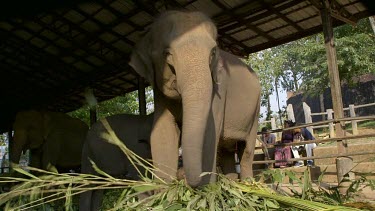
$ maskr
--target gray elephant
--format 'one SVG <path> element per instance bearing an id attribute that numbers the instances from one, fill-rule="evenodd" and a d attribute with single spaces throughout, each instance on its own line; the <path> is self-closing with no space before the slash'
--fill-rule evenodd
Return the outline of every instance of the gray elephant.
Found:
<path id="1" fill-rule="evenodd" d="M 82 154 L 82 173 L 97 174 L 97 173 L 93 168 L 89 159 L 90 159 L 103 171 L 110 175 L 118 177 L 124 177 L 128 179 L 138 179 L 139 176 L 136 170 L 118 146 L 108 143 L 102 136 L 102 134 L 107 132 L 103 125 L 102 120 L 92 125 L 87 135 Z M 121 114 L 108 117 L 106 119 L 118 138 L 131 150 L 142 158 L 147 159 L 151 158 L 151 154 L 149 141 L 153 120 L 153 115 L 142 116 L 136 115 Z M 103 190 L 96 190 L 83 193 L 80 196 L 80 210 L 85 211 L 94 211 L 99 210 L 102 202 Z"/>
<path id="2" fill-rule="evenodd" d="M 26 111 L 22 111 L 17 113 L 13 126 L 14 134 L 13 141 L 11 147 L 11 161 L 13 166 L 18 164 L 22 152 L 30 148 L 31 156 L 31 161 L 30 166 L 50 171 L 57 172 L 57 169 L 77 169 L 81 163 L 81 156 L 83 144 L 88 130 L 88 126 L 85 123 L 78 119 L 73 118 L 64 113 L 44 111 L 28 110 Z"/>
<path id="3" fill-rule="evenodd" d="M 245 143 L 241 155 L 241 178 L 252 176 L 252 163 L 257 132 L 260 103 L 260 85 L 259 80 L 255 73 L 237 57 L 219 49 L 216 42 L 217 32 L 215 25 L 208 17 L 199 12 L 190 12 L 170 11 L 163 14 L 150 26 L 149 30 L 136 46 L 131 56 L 130 65 L 142 76 L 152 84 L 154 90 L 155 110 L 153 127 L 150 140 L 153 162 L 161 170 L 158 175 L 168 180 L 168 175 L 175 176 L 177 170 L 179 141 L 181 140 L 185 173 L 188 184 L 193 187 L 203 185 L 215 180 L 215 174 L 200 176 L 202 172 L 215 172 L 217 149 L 221 148 L 218 163 L 221 164 L 220 157 L 228 157 L 231 161 L 230 165 L 234 173 L 234 152 L 236 148 L 236 143 Z"/>

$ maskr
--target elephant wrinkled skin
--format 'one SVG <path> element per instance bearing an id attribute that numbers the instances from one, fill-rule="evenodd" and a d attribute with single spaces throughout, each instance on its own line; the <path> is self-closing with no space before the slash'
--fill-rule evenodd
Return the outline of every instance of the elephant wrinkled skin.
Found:
<path id="1" fill-rule="evenodd" d="M 79 168 L 81 163 L 81 156 L 83 144 L 88 130 L 88 126 L 85 123 L 78 119 L 73 118 L 64 113 L 43 111 L 29 110 L 23 111 L 17 113 L 15 121 L 13 125 L 14 135 L 11 150 L 11 162 L 14 164 L 18 164 L 22 151 L 31 150 L 31 159 L 30 166 L 46 170 L 55 172 L 59 169 L 72 169 Z"/>
<path id="2" fill-rule="evenodd" d="M 161 171 L 157 174 L 168 181 L 168 175 L 176 176 L 178 157 L 178 146 L 181 139 L 184 167 L 188 184 L 194 187 L 206 184 L 216 179 L 215 174 L 200 176 L 202 172 L 215 172 L 218 148 L 220 148 L 218 163 L 224 165 L 219 159 L 228 157 L 234 173 L 234 152 L 237 141 L 245 144 L 241 153 L 241 178 L 252 176 L 252 163 L 257 131 L 260 102 L 260 87 L 259 80 L 254 72 L 237 57 L 219 49 L 216 42 L 217 34 L 216 27 L 210 19 L 200 12 L 190 12 L 170 11 L 161 15 L 151 26 L 149 30 L 136 46 L 131 56 L 130 65 L 142 76 L 152 84 L 154 90 L 155 108 L 153 127 L 150 140 L 153 162 Z"/>
<path id="3" fill-rule="evenodd" d="M 124 153 L 122 152 L 118 146 L 108 143 L 102 135 L 107 132 L 101 120 L 93 125 L 92 126 L 87 134 L 86 140 L 84 144 L 82 155 L 82 173 L 93 174 L 98 174 L 93 168 L 89 159 L 91 159 L 98 167 L 100 169 L 110 175 L 118 177 L 124 177 L 128 179 L 138 179 L 139 175 Z M 153 115 L 144 116 L 134 115 L 122 114 L 108 117 L 106 119 L 118 138 L 131 150 L 142 158 L 147 159 L 151 159 L 151 154 L 149 142 L 153 120 Z M 80 210 L 85 211 L 94 211 L 99 210 L 102 202 L 103 190 L 97 190 L 85 192 L 80 195 Z"/>

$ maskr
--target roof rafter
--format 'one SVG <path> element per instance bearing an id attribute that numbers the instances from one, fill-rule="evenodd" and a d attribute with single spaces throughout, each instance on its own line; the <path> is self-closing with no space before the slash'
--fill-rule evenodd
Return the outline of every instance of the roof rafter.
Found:
<path id="1" fill-rule="evenodd" d="M 261 4 L 267 8 L 267 10 L 271 11 L 286 22 L 290 25 L 294 27 L 297 31 L 302 31 L 303 29 L 303 28 L 299 26 L 299 25 L 292 21 L 283 14 L 274 8 L 273 6 L 266 2 L 260 1 L 262 2 Z"/>

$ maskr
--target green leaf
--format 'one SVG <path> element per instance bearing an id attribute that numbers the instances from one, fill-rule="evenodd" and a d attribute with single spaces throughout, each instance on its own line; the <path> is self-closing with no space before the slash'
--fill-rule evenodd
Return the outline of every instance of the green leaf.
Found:
<path id="1" fill-rule="evenodd" d="M 14 170 L 20 173 L 30 177 L 37 180 L 41 180 L 39 178 L 30 173 L 26 171 L 21 168 L 17 167 L 13 168 Z"/>

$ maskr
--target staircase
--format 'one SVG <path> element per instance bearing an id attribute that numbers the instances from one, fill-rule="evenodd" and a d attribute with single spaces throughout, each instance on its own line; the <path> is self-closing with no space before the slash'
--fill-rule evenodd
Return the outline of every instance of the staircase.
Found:
<path id="1" fill-rule="evenodd" d="M 354 164 L 353 171 L 357 174 L 355 174 L 357 179 L 360 178 L 360 174 L 367 174 L 367 179 L 375 179 L 375 141 L 374 143 L 356 144 L 349 144 L 348 148 L 348 152 L 374 151 L 374 154 L 368 155 L 364 155 L 352 156 Z M 337 175 L 336 164 L 335 158 L 325 158 L 323 159 L 315 159 L 315 167 L 311 168 L 312 176 L 311 174 L 313 180 L 318 178 L 323 171 L 324 175 L 321 182 L 332 184 L 337 184 Z M 321 156 L 328 155 L 337 154 L 337 146 L 324 146 L 320 145 L 312 151 L 315 156 Z M 257 164 L 253 166 L 254 170 L 254 176 L 260 173 L 266 169 L 266 165 L 262 164 Z M 305 166 L 296 168 L 294 167 L 284 168 L 293 171 L 302 176 L 307 167 Z M 256 150 L 255 153 L 254 160 L 265 160 L 265 157 L 262 150 Z M 289 182 L 288 177 L 283 182 L 288 183 Z"/>

